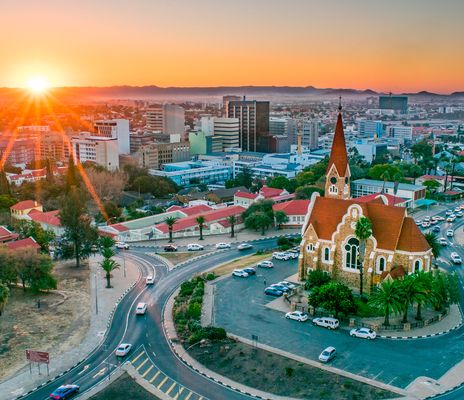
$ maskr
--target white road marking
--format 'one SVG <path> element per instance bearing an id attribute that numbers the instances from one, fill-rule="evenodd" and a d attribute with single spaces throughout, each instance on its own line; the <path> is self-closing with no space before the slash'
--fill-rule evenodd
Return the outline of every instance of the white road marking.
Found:
<path id="1" fill-rule="evenodd" d="M 93 376 L 94 379 L 99 376 L 103 375 L 106 372 L 107 368 L 105 367 L 101 369 L 98 373 Z"/>
<path id="2" fill-rule="evenodd" d="M 86 371 L 90 366 L 89 364 L 88 364 L 84 366 L 83 370 L 78 373 L 78 375 L 80 375 Z"/>

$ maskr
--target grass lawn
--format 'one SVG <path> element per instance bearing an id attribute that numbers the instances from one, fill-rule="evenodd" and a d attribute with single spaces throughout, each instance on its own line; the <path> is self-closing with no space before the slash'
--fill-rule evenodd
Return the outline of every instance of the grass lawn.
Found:
<path id="1" fill-rule="evenodd" d="M 271 257 L 271 253 L 265 253 L 267 254 L 262 254 L 256 255 L 258 254 L 243 257 L 231 262 L 221 265 L 212 271 L 218 276 L 230 273 L 235 269 L 239 269 L 244 268 L 249 266 L 253 266 L 265 259 L 269 259 Z"/>
<path id="2" fill-rule="evenodd" d="M 229 341 L 213 342 L 203 347 L 197 346 L 190 349 L 189 353 L 201 363 L 210 369 L 233 380 L 254 388 L 279 395 L 307 399 L 360 400 L 372 400 L 399 397 L 396 394 L 307 365 L 242 343 Z"/>
<path id="3" fill-rule="evenodd" d="M 152 394 L 148 392 L 134 381 L 126 372 L 120 377 L 104 389 L 89 399 L 94 400 L 125 400 L 129 398 L 133 400 L 160 400 Z"/>

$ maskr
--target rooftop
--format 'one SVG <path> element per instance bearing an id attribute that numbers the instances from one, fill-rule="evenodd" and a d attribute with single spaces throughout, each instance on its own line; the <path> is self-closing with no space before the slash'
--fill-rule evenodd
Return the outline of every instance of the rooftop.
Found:
<path id="1" fill-rule="evenodd" d="M 393 190 L 395 183 L 393 182 L 385 182 L 381 180 L 362 179 L 358 179 L 358 180 L 353 181 L 353 184 L 361 184 L 373 186 L 383 187 L 384 183 L 386 188 L 392 188 Z M 410 190 L 415 191 L 425 189 L 425 186 L 419 185 L 409 184 L 403 183 L 399 183 L 398 188 L 398 189 L 403 190 Z"/>

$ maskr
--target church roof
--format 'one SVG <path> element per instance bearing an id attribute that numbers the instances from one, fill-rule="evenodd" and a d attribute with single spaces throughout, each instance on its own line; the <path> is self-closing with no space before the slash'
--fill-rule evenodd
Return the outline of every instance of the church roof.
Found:
<path id="1" fill-rule="evenodd" d="M 330 156 L 327 168 L 327 173 L 334 164 L 338 172 L 339 176 L 345 176 L 346 171 L 348 164 L 348 158 L 346 148 L 345 138 L 344 133 L 342 116 L 341 112 L 339 112 L 336 125 L 334 138 L 333 142 Z"/>
<path id="2" fill-rule="evenodd" d="M 317 196 L 315 200 L 309 221 L 313 226 L 319 238 L 331 241 L 333 232 L 334 233 L 350 205 L 357 204 L 362 208 L 364 216 L 368 217 L 372 223 L 373 235 L 377 241 L 377 247 L 386 250 L 401 250 L 411 252 L 420 252 L 429 250 L 430 247 L 417 226 L 411 218 L 407 217 L 405 208 L 390 206 L 378 202 L 359 203 L 355 200 L 346 200 L 334 198 L 329 198 Z"/>

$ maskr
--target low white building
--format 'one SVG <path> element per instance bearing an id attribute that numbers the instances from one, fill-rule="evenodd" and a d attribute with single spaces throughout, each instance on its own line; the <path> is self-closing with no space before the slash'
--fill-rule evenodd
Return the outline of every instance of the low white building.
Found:
<path id="1" fill-rule="evenodd" d="M 77 136 L 71 138 L 73 155 L 75 160 L 81 163 L 88 161 L 102 166 L 111 171 L 119 169 L 119 159 L 118 140 L 119 139 L 95 136 L 91 133 L 87 132 L 82 132 Z"/>

